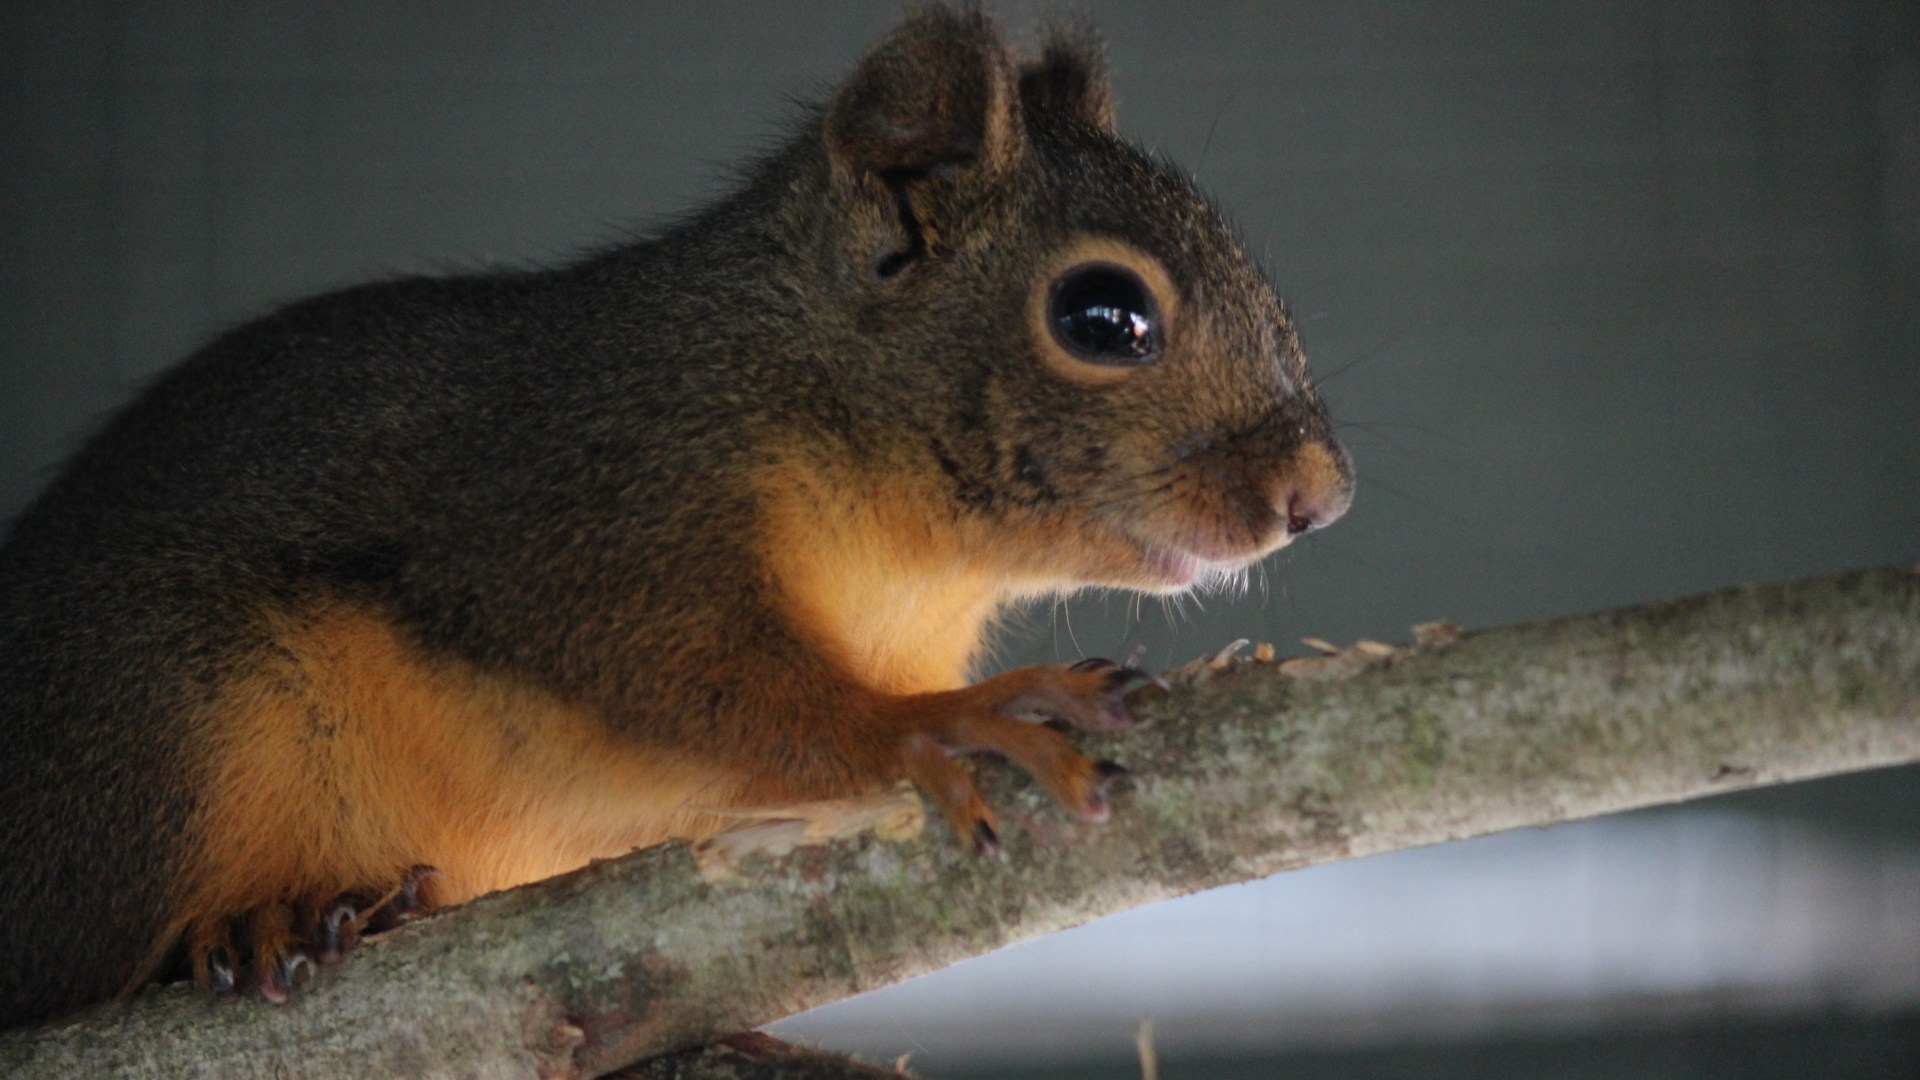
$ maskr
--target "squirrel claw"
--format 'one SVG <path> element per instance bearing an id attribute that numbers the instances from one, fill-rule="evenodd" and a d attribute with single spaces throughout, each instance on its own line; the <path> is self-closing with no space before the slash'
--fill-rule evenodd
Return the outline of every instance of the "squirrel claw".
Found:
<path id="1" fill-rule="evenodd" d="M 312 981 L 317 975 L 317 965 L 311 956 L 302 948 L 295 948 L 281 955 L 277 961 L 270 964 L 260 977 L 258 990 L 262 998 L 272 1004 L 278 1005 L 286 1003 L 297 988 Z"/>
<path id="2" fill-rule="evenodd" d="M 1125 697 L 1131 689 L 1144 684 L 1135 680 L 1152 677 L 1131 669 L 1119 669 L 1104 676 L 1098 694 L 1091 703 L 1091 718 L 1078 725 L 1085 730 L 1100 733 L 1119 733 L 1129 730 L 1138 723 Z"/>
<path id="3" fill-rule="evenodd" d="M 274 981 L 288 993 L 300 986 L 313 980 L 317 975 L 318 966 L 305 949 L 296 949 L 283 955 L 274 972 L 272 979 L 267 981 Z"/>
<path id="4" fill-rule="evenodd" d="M 1082 812 L 1083 818 L 1093 823 L 1104 823 L 1112 816 L 1108 792 L 1116 782 L 1132 778 L 1131 770 L 1111 760 L 1103 760 L 1095 763 L 1093 768 L 1094 780 L 1085 808 Z"/>
<path id="5" fill-rule="evenodd" d="M 439 872 L 435 867 L 425 864 L 415 864 L 404 874 L 396 902 L 403 913 L 410 912 L 421 906 L 419 894 L 420 887 L 426 882 L 438 876 Z"/>
<path id="6" fill-rule="evenodd" d="M 1085 730 L 1102 733 L 1118 733 L 1131 729 L 1137 722 L 1128 700 L 1132 693 L 1146 686 L 1165 685 L 1160 679 L 1141 669 L 1128 666 L 1111 666 L 1078 674 L 1080 678 L 1097 674 L 1098 681 L 1093 687 L 1080 688 L 1079 708 L 1083 717 L 1075 725 Z M 1069 676 L 1076 674 L 1069 668 Z"/>
<path id="7" fill-rule="evenodd" d="M 422 887 L 439 873 L 435 867 L 424 864 L 416 864 L 405 873 L 397 886 L 379 900 L 360 917 L 368 932 L 382 932 L 398 926 L 410 916 L 428 905 L 424 904 L 420 895 Z"/>
<path id="8" fill-rule="evenodd" d="M 331 966 L 338 963 L 355 936 L 355 921 L 357 913 L 353 903 L 340 901 L 328 907 L 319 918 L 314 935 L 315 952 L 314 959 L 322 966 Z"/>
<path id="9" fill-rule="evenodd" d="M 1108 689 L 1124 697 L 1147 686 L 1154 686 L 1164 690 L 1168 689 L 1168 683 L 1141 668 L 1119 668 L 1108 676 Z"/>
<path id="10" fill-rule="evenodd" d="M 1015 673 L 1023 676 L 1024 686 L 999 703 L 997 711 L 1004 715 L 1034 717 L 1049 723 L 1097 733 L 1118 733 L 1131 729 L 1136 722 L 1125 696 L 1134 690 L 1158 681 L 1152 676 L 1138 669 L 1123 667 L 1104 660 L 1084 660 L 1065 668 L 1034 668 Z"/>
<path id="11" fill-rule="evenodd" d="M 980 855 L 993 858 L 1001 858 L 1005 852 L 997 832 L 991 824 L 983 820 L 975 823 L 972 840 L 975 852 Z"/>
<path id="12" fill-rule="evenodd" d="M 1146 686 L 1155 686 L 1164 690 L 1168 688 L 1168 684 L 1160 678 L 1130 663 L 1120 664 L 1106 658 L 1087 658 L 1068 666 L 1066 670 L 1069 674 L 1081 675 L 1099 672 L 1106 675 L 1105 689 L 1125 696 Z"/>
<path id="13" fill-rule="evenodd" d="M 282 973 L 276 970 L 262 977 L 257 988 L 261 998 L 271 1004 L 278 1005 L 284 1004 L 290 998 L 290 989 Z"/>
<path id="14" fill-rule="evenodd" d="M 240 996 L 237 986 L 233 963 L 230 952 L 222 946 L 209 951 L 205 958 L 205 969 L 209 987 L 217 999 L 225 1004 L 238 1001 Z"/>

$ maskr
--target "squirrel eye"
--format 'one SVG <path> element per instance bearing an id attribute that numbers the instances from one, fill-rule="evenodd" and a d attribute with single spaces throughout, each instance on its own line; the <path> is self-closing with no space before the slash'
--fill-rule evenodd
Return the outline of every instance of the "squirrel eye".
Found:
<path id="1" fill-rule="evenodd" d="M 1081 360 L 1104 365 L 1143 365 L 1157 361 L 1162 347 L 1159 308 L 1146 284 L 1132 271 L 1112 263 L 1095 262 L 1072 267 L 1055 280 L 1049 300 L 1048 321 L 1056 342 Z"/>

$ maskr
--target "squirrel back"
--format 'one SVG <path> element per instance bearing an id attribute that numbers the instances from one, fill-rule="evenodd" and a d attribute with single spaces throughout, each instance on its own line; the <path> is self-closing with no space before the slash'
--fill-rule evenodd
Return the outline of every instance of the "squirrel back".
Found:
<path id="1" fill-rule="evenodd" d="M 1072 813 L 1104 821 L 1111 763 L 1089 761 L 1035 715 L 1102 731 L 1124 726 L 1133 671 L 1102 662 L 1017 670 L 968 686 L 989 621 L 1006 604 L 1094 584 L 1176 593 L 1234 573 L 1347 508 L 1353 471 L 1311 386 L 1286 312 L 1219 216 L 1184 178 L 1114 135 L 1110 90 L 1096 48 L 1063 35 L 1026 61 L 979 14 L 933 8 L 881 41 L 817 113 L 732 196 L 662 235 L 552 270 L 382 282 L 307 300 L 225 334 L 166 375 L 106 425 L 15 524 L 0 554 L 0 720 L 13 766 L 0 774 L 0 1024 L 27 1023 L 176 972 L 278 1001 L 365 925 L 725 824 L 719 810 L 844 795 L 911 778 L 972 847 L 992 851 L 1001 837 L 954 753 L 991 749 L 1026 769 Z"/>

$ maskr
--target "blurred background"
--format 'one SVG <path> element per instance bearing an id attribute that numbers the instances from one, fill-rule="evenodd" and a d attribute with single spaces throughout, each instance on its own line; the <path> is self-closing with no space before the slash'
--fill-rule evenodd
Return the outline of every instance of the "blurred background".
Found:
<path id="1" fill-rule="evenodd" d="M 1920 4 L 1836 0 L 1290 3 L 1074 4 L 1106 32 L 1125 133 L 1191 168 L 1237 221 L 1292 306 L 1362 479 L 1350 517 L 1274 560 L 1248 597 L 1163 604 L 1093 599 L 1031 611 L 1007 637 L 1004 664 L 1145 651 L 1155 667 L 1185 661 L 1231 640 L 1403 638 L 1410 623 L 1441 618 L 1482 627 L 1920 557 Z M 298 296 L 387 274 L 550 263 L 716 197 L 731 165 L 766 149 L 902 13 L 898 4 L 12 3 L 0 8 L 0 518 L 14 515 L 108 409 L 213 333 Z M 1879 772 L 1303 871 L 1113 918 L 773 1026 L 777 1033 L 955 1078 L 1135 1076 L 1133 1033 L 1150 1016 L 1164 1076 L 1912 1077 L 1920 1074 L 1920 772 Z M 994 4 L 1021 37 L 1058 5 Z"/>

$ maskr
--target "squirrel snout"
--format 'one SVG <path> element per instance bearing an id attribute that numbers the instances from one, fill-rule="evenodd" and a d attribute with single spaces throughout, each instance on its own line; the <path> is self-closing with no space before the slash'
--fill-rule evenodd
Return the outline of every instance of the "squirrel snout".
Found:
<path id="1" fill-rule="evenodd" d="M 1343 515 L 1348 505 L 1346 501 L 1329 498 L 1319 493 L 1296 491 L 1288 493 L 1286 501 L 1286 525 L 1289 536 L 1295 536 L 1324 527 Z"/>
<path id="2" fill-rule="evenodd" d="M 1274 505 L 1284 511 L 1286 534 L 1291 538 L 1331 524 L 1345 513 L 1351 504 L 1353 488 L 1353 471 L 1350 457 L 1343 446 L 1333 442 L 1315 442 L 1304 445 L 1296 454 L 1294 464 L 1274 498 Z"/>

